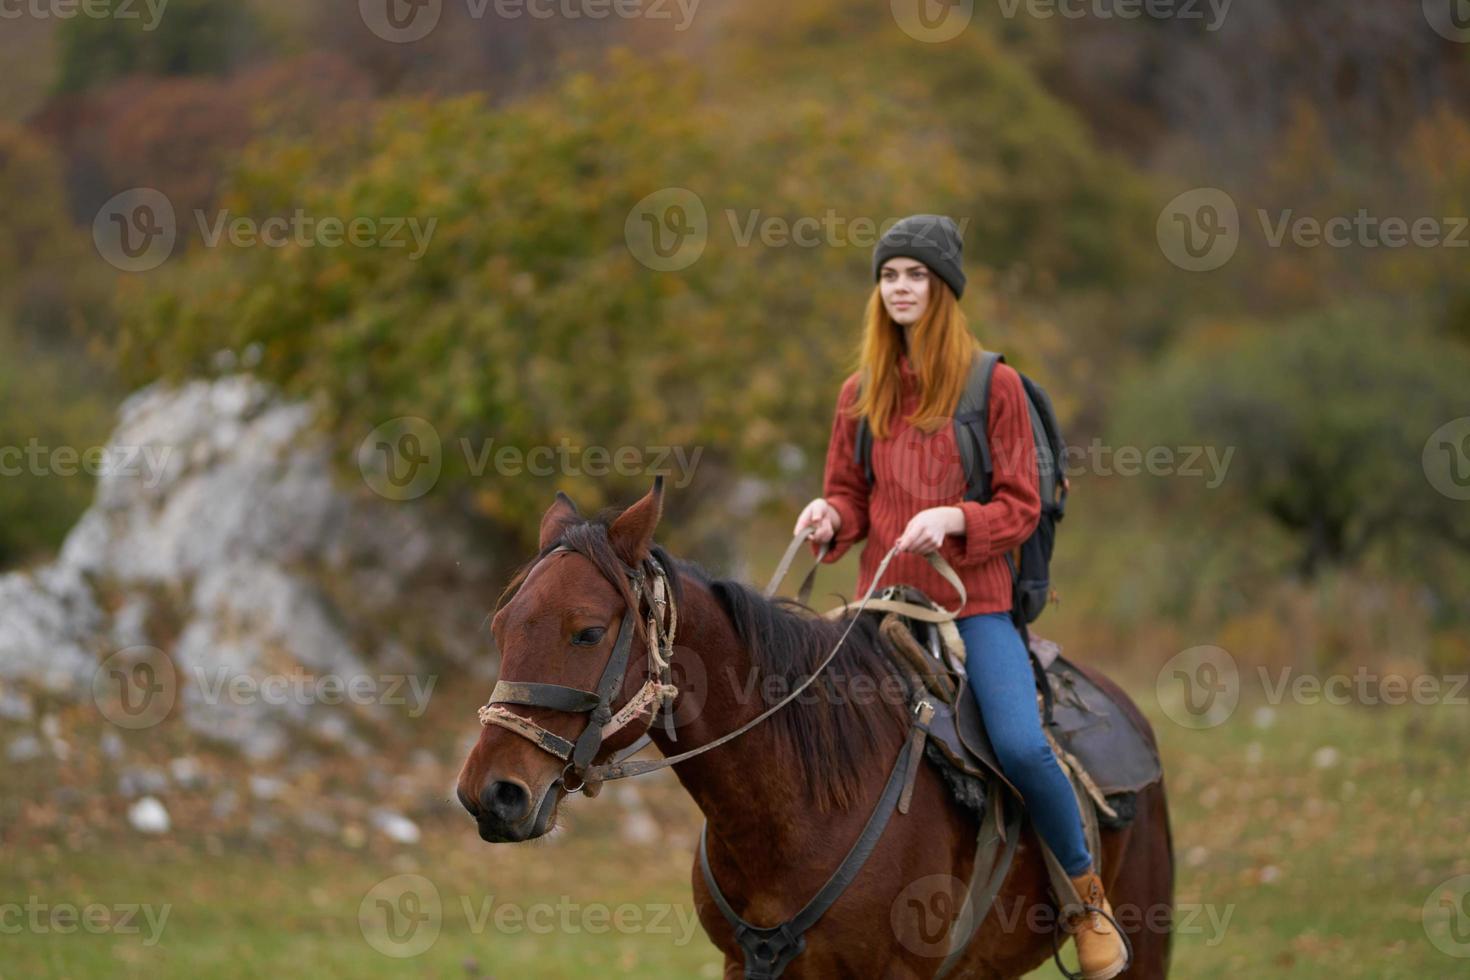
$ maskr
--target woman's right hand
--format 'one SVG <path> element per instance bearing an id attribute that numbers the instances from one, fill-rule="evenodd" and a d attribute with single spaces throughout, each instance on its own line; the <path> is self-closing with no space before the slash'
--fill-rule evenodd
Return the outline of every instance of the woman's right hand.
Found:
<path id="1" fill-rule="evenodd" d="M 816 529 L 810 540 L 816 543 L 832 541 L 841 526 L 841 514 L 823 498 L 819 497 L 810 502 L 802 512 L 797 521 L 793 533 L 793 537 L 809 525 L 814 525 Z"/>

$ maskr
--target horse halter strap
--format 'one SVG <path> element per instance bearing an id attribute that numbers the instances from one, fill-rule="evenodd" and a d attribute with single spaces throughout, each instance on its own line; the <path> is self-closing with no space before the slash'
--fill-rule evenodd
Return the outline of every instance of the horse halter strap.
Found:
<path id="1" fill-rule="evenodd" d="M 651 728 L 660 708 L 677 697 L 678 689 L 672 682 L 670 668 L 677 617 L 667 573 L 655 558 L 648 559 L 653 572 L 650 586 L 641 568 L 630 575 L 633 603 L 622 619 L 612 654 L 594 692 L 556 684 L 498 680 L 487 703 L 477 711 L 481 726 L 496 725 L 516 733 L 567 764 L 562 776 L 572 772 L 580 785 L 568 788 L 572 793 L 584 787 L 586 773 L 604 741 L 633 722 L 653 704 L 646 728 Z M 634 624 L 646 589 L 650 601 L 647 624 L 648 646 L 648 678 L 637 693 L 614 714 L 611 704 L 624 683 L 632 644 Z M 514 712 L 504 705 L 521 705 L 575 713 L 590 713 L 589 722 L 575 743 Z M 675 740 L 672 710 L 663 715 L 670 740 Z M 548 554 L 571 549 L 561 545 Z"/>

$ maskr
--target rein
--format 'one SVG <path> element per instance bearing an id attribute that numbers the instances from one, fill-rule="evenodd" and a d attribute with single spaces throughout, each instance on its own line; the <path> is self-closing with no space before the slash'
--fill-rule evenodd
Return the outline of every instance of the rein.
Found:
<path id="1" fill-rule="evenodd" d="M 643 569 L 629 573 L 633 604 L 621 623 L 614 651 L 594 692 L 559 685 L 499 680 L 478 716 L 482 726 L 493 724 L 513 732 L 567 763 L 561 778 L 568 792 L 578 792 L 606 781 L 641 775 L 679 764 L 725 744 L 751 730 L 799 697 L 834 659 L 865 608 L 895 611 L 931 622 L 951 622 L 967 600 L 966 590 L 947 560 L 936 550 L 924 556 L 958 593 L 961 601 L 954 611 L 936 611 L 896 600 L 872 599 L 878 583 L 897 552 L 896 544 L 882 559 L 862 600 L 844 604 L 822 615 L 834 620 L 851 608 L 857 609 L 832 649 L 806 679 L 775 704 L 740 727 L 696 749 L 654 760 L 621 760 L 601 765 L 591 765 L 603 741 L 637 719 L 651 704 L 656 705 L 644 731 L 652 729 L 660 709 L 671 705 L 678 693 L 670 674 L 677 614 L 666 572 L 655 559 L 648 559 L 653 575 L 648 622 L 649 676 L 642 688 L 614 715 L 610 705 L 623 683 L 631 647 L 631 624 L 638 614 L 645 586 Z M 508 703 L 591 715 L 588 724 L 574 743 L 505 708 Z M 810 525 L 795 535 L 765 592 L 770 597 L 788 569 L 797 547 L 815 531 Z M 664 714 L 669 739 L 678 741 L 673 729 L 673 711 Z M 802 585 L 802 602 L 810 591 L 815 565 Z M 562 544 L 547 554 L 574 550 Z M 818 555 L 817 566 L 828 550 L 825 542 Z M 578 780 L 575 788 L 566 781 L 569 775 Z M 664 606 L 669 621 L 666 629 L 663 623 Z M 642 748 L 641 738 L 632 751 Z"/>

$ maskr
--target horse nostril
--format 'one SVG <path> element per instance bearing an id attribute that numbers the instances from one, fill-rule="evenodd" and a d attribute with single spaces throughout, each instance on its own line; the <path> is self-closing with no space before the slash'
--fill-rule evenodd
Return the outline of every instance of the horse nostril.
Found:
<path id="1" fill-rule="evenodd" d="M 510 824 L 518 823 L 529 814 L 531 801 L 528 787 L 516 780 L 500 780 L 492 783 L 482 792 L 480 800 L 485 811 Z"/>

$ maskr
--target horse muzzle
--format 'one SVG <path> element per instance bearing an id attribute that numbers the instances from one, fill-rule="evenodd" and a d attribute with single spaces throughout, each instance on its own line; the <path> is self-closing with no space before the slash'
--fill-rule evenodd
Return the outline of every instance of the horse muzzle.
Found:
<path id="1" fill-rule="evenodd" d="M 510 778 L 487 781 L 478 798 L 471 798 L 461 789 L 457 791 L 460 802 L 476 820 L 481 838 L 490 843 L 510 843 L 530 840 L 544 835 L 553 825 L 557 803 L 562 795 L 562 782 L 560 778 L 552 780 L 537 799 L 522 780 Z"/>

